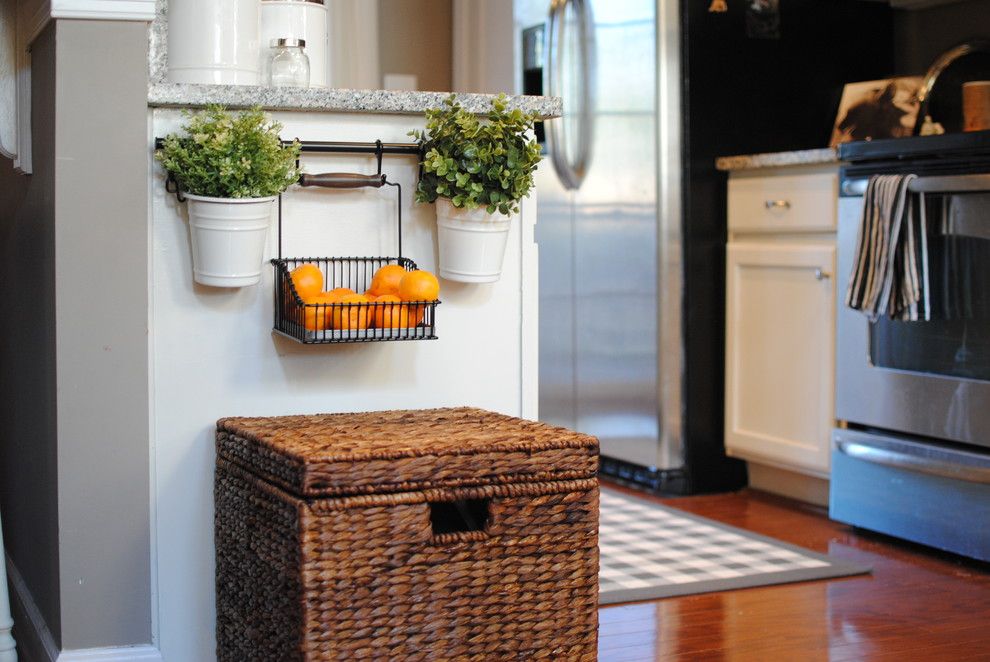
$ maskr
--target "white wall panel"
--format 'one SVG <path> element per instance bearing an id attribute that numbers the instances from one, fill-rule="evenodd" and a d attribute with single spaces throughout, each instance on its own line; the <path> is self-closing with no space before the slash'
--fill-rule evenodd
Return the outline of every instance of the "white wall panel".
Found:
<path id="1" fill-rule="evenodd" d="M 501 281 L 491 285 L 468 285 L 442 281 L 436 341 L 305 346 L 272 335 L 272 275 L 269 267 L 260 286 L 227 291 L 193 285 L 185 211 L 163 190 L 161 169 L 155 166 L 152 196 L 152 267 L 153 439 L 155 463 L 160 647 L 166 661 L 211 659 L 214 649 L 213 508 L 214 424 L 219 417 L 472 405 L 510 414 L 535 416 L 536 392 L 532 384 L 523 389 L 524 360 L 527 379 L 536 379 L 532 347 L 525 352 L 521 341 L 536 320 L 523 320 L 523 292 L 534 292 L 535 282 L 523 279 L 523 264 L 533 268 L 532 203 L 525 204 L 526 223 L 513 223 Z M 284 196 L 284 243 L 286 256 L 395 255 L 394 190 L 386 188 L 350 191 L 294 190 Z M 419 117 L 282 113 L 283 135 L 309 140 L 408 141 L 406 132 L 423 124 Z M 435 218 L 432 207 L 411 202 L 418 165 L 409 157 L 385 157 L 384 171 L 404 187 L 404 253 L 424 268 L 436 272 Z M 374 158 L 342 156 L 304 156 L 308 171 L 374 171 Z M 181 123 L 179 111 L 154 110 L 154 134 L 160 137 Z M 277 239 L 273 229 L 267 250 L 273 256 Z"/>

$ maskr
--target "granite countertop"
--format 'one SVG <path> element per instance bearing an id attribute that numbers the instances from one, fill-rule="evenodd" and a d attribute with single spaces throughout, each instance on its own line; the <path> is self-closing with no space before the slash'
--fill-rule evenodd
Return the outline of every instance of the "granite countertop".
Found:
<path id="1" fill-rule="evenodd" d="M 274 88 L 263 86 L 178 84 L 161 82 L 149 85 L 148 105 L 154 107 L 200 107 L 214 103 L 233 108 L 241 108 L 259 105 L 268 110 L 418 114 L 430 108 L 439 107 L 450 92 L 435 92 L 337 89 L 333 88 Z M 507 106 L 529 112 L 534 111 L 543 119 L 561 116 L 562 100 L 557 97 L 527 96 L 509 96 Z M 493 94 L 455 94 L 459 103 L 468 110 L 479 114 L 488 112 Z"/>
<path id="2" fill-rule="evenodd" d="M 202 107 L 209 104 L 218 104 L 233 108 L 243 108 L 259 105 L 268 110 L 310 111 L 350 113 L 420 114 L 428 109 L 440 106 L 450 92 L 436 92 L 338 89 L 332 88 L 274 88 L 262 86 L 175 84 L 167 80 L 168 60 L 167 47 L 168 19 L 168 0 L 156 0 L 156 13 L 150 27 L 148 105 L 152 107 Z M 527 112 L 536 112 L 542 120 L 558 117 L 562 114 L 562 100 L 557 97 L 529 96 L 509 96 L 509 109 L 518 108 Z M 460 93 L 456 95 L 457 101 L 468 110 L 477 113 L 487 113 L 493 95 Z"/>
<path id="3" fill-rule="evenodd" d="M 720 157 L 716 161 L 716 168 L 721 171 L 727 171 L 748 170 L 764 168 L 827 164 L 839 164 L 838 150 L 832 148 L 815 149 L 796 151 Z"/>

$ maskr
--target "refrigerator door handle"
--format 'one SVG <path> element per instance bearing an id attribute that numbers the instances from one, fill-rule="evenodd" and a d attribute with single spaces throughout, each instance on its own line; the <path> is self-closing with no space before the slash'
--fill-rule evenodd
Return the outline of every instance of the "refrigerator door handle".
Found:
<path id="1" fill-rule="evenodd" d="M 562 96 L 565 41 L 564 37 L 567 26 L 566 10 L 568 5 L 572 5 L 576 16 L 574 26 L 577 30 L 578 56 L 578 81 L 576 118 L 578 130 L 575 153 L 573 163 L 568 158 L 567 139 L 564 126 L 564 117 L 546 123 L 548 148 L 557 174 L 566 189 L 574 190 L 580 187 L 587 173 L 592 155 L 593 133 L 593 116 L 595 101 L 595 61 L 594 24 L 590 0 L 552 0 L 547 25 L 546 69 L 547 73 L 546 94 L 550 96 Z"/>

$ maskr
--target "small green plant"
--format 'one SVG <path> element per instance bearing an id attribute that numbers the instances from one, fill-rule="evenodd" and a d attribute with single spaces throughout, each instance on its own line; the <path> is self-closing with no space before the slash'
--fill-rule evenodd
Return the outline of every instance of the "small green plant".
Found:
<path id="1" fill-rule="evenodd" d="M 300 149 L 298 141 L 284 147 L 279 135 L 282 125 L 272 120 L 258 107 L 235 114 L 230 113 L 220 106 L 212 105 L 197 113 L 186 113 L 189 122 L 182 127 L 186 135 L 171 134 L 166 137 L 162 148 L 155 157 L 174 178 L 182 191 L 197 195 L 224 198 L 254 198 L 278 195 L 299 179 L 296 163 Z"/>
<path id="2" fill-rule="evenodd" d="M 534 183 L 534 172 L 540 160 L 540 146 L 529 134 L 537 114 L 506 109 L 507 98 L 502 94 L 492 100 L 492 111 L 483 119 L 460 107 L 451 94 L 441 108 L 426 110 L 426 131 L 413 131 L 409 134 L 424 144 L 425 153 L 415 199 L 419 202 L 433 203 L 439 197 L 449 198 L 454 207 L 470 209 L 485 207 L 488 213 L 508 214 L 518 212 L 518 201 L 529 195 Z"/>

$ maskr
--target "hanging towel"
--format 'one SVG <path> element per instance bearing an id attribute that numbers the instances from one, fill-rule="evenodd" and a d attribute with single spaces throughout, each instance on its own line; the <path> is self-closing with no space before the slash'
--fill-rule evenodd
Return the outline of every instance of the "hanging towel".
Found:
<path id="1" fill-rule="evenodd" d="M 871 177 L 865 193 L 863 215 L 858 236 L 854 267 L 846 297 L 846 304 L 851 308 L 863 311 L 872 322 L 884 316 L 902 320 L 929 320 L 931 315 L 929 293 L 927 230 L 925 203 L 922 195 L 909 192 L 909 185 L 916 175 L 879 175 Z"/>

